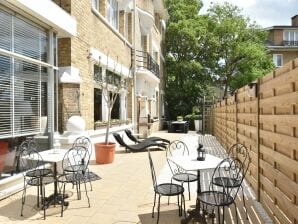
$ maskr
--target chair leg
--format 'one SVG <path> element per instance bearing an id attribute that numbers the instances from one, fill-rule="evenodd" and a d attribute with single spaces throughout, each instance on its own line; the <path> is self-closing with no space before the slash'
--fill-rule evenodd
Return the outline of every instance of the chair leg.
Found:
<path id="1" fill-rule="evenodd" d="M 191 200 L 190 191 L 190 182 L 188 182 L 188 188 L 189 200 Z"/>
<path id="2" fill-rule="evenodd" d="M 183 206 L 184 216 L 184 218 L 186 218 L 186 214 L 185 201 L 184 194 L 182 194 L 181 197 L 182 202 Z M 182 208 L 182 205 L 181 206 Z"/>
<path id="3" fill-rule="evenodd" d="M 220 224 L 220 206 L 216 207 L 218 208 L 218 212 L 217 210 L 218 216 L 218 223 Z"/>
<path id="4" fill-rule="evenodd" d="M 156 202 L 156 194 L 155 192 L 154 198 L 154 202 L 152 210 L 152 218 L 154 218 L 154 210 Z"/>
<path id="5" fill-rule="evenodd" d="M 179 215 L 180 217 L 181 215 L 181 211 L 180 202 L 179 195 L 177 195 L 178 208 L 180 209 L 178 209 Z"/>
<path id="6" fill-rule="evenodd" d="M 170 201 L 170 196 L 168 196 L 168 206 Z M 172 185 L 173 178 L 171 178 L 171 183 Z M 182 183 L 182 188 L 183 186 L 183 181 Z"/>
<path id="7" fill-rule="evenodd" d="M 87 173 L 88 173 L 88 178 L 87 178 L 89 182 L 90 186 L 90 190 L 93 191 L 92 182 L 90 179 L 90 176 L 89 169 Z"/>
<path id="8" fill-rule="evenodd" d="M 22 203 L 21 212 L 21 216 L 23 216 L 23 208 L 25 203 L 26 195 L 26 187 L 27 187 L 25 183 L 25 180 L 24 182 L 24 187 L 22 197 Z"/>
<path id="9" fill-rule="evenodd" d="M 39 194 L 41 193 L 42 195 L 42 190 L 38 190 L 42 187 L 38 185 L 37 186 L 37 207 L 39 208 L 40 207 L 39 204 Z M 40 191 L 41 191 L 41 192 L 40 193 Z"/>
<path id="10" fill-rule="evenodd" d="M 244 192 L 243 186 L 241 184 L 242 194 L 242 198 L 245 209 L 246 214 L 246 218 L 248 221 L 247 207 L 246 206 Z"/>
<path id="11" fill-rule="evenodd" d="M 80 191 L 79 186 L 80 186 L 80 182 L 76 181 L 74 184 L 76 185 L 77 197 L 78 201 L 79 200 L 81 199 L 80 195 Z"/>
<path id="12" fill-rule="evenodd" d="M 41 182 L 41 186 L 43 186 L 43 189 L 41 189 L 42 191 L 42 196 L 41 200 L 44 201 L 45 197 L 45 185 L 42 184 L 42 180 Z M 44 217 L 44 221 L 46 218 L 46 207 L 43 202 L 43 209 Z"/>
<path id="13" fill-rule="evenodd" d="M 63 217 L 64 204 L 65 194 L 65 185 L 67 184 L 63 183 L 63 191 L 62 195 L 61 210 L 61 217 Z"/>
<path id="14" fill-rule="evenodd" d="M 238 224 L 238 214 L 236 204 L 234 201 L 233 203 L 235 207 L 236 221 L 237 224 Z"/>
<path id="15" fill-rule="evenodd" d="M 185 201 L 184 194 L 182 194 L 183 201 L 183 205 L 184 209 L 183 207 L 184 213 L 184 218 L 186 218 L 186 214 Z"/>
<path id="16" fill-rule="evenodd" d="M 221 207 L 223 208 L 223 214 L 222 223 L 224 224 L 225 216 L 225 206 Z"/>
<path id="17" fill-rule="evenodd" d="M 85 180 L 84 182 L 85 189 L 87 200 L 88 198 L 88 206 L 90 209 L 90 201 L 87 191 L 87 185 Z"/>
<path id="18" fill-rule="evenodd" d="M 157 224 L 159 223 L 159 219 L 160 207 L 160 201 L 161 195 L 159 195 L 158 202 L 158 207 L 157 220 Z"/>

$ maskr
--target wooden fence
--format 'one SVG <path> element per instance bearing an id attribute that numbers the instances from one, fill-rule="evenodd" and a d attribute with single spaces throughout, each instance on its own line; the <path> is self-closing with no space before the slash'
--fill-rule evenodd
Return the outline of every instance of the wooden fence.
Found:
<path id="1" fill-rule="evenodd" d="M 227 149 L 233 144 L 237 142 L 244 144 L 250 151 L 251 162 L 246 179 L 251 185 L 260 201 L 275 223 L 290 224 L 298 224 L 298 137 L 298 59 L 292 61 L 262 78 L 258 79 L 254 84 L 242 87 L 232 96 L 214 105 L 212 112 L 213 120 L 213 133 L 221 144 Z"/>

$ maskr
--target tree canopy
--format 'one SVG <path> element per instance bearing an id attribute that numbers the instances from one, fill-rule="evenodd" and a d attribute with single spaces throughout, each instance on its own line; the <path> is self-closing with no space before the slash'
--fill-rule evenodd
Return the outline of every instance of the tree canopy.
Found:
<path id="1" fill-rule="evenodd" d="M 196 0 L 168 0 L 167 3 L 170 18 L 167 25 L 166 36 L 166 49 L 167 53 L 166 58 L 166 71 L 167 75 L 166 82 L 166 102 L 169 109 L 168 112 L 171 119 L 175 119 L 176 115 L 185 115 L 191 113 L 193 106 L 197 105 L 197 101 L 204 91 L 207 84 L 206 79 L 200 59 L 202 54 L 201 39 L 202 35 L 207 32 L 207 24 L 200 24 L 206 21 L 201 20 L 198 14 L 201 4 Z"/>
<path id="2" fill-rule="evenodd" d="M 272 60 L 267 53 L 265 43 L 268 34 L 255 23 L 250 23 L 250 20 L 241 15 L 241 10 L 237 7 L 227 3 L 222 5 L 216 4 L 209 8 L 207 15 L 208 21 L 208 31 L 210 32 L 211 36 L 208 43 L 212 49 L 213 53 L 209 60 L 212 62 L 208 65 L 210 73 L 214 80 L 223 87 L 224 91 L 223 97 L 227 95 L 229 88 L 231 92 L 242 86 L 271 71 L 274 66 Z"/>
<path id="3" fill-rule="evenodd" d="M 229 91 L 233 91 L 238 88 L 269 72 L 273 67 L 272 59 L 268 55 L 265 46 L 265 41 L 267 37 L 267 33 L 254 23 L 251 23 L 249 19 L 241 15 L 241 10 L 237 7 L 227 3 L 221 5 L 217 4 L 212 5 L 208 10 L 206 15 L 199 15 L 199 11 L 202 6 L 202 2 L 197 0 L 167 0 L 166 3 L 169 15 L 169 20 L 167 21 L 166 40 L 166 99 L 168 110 L 169 119 L 175 119 L 176 116 L 190 114 L 193 107 L 198 105 L 198 99 L 204 95 L 208 95 L 208 87 L 215 86 L 222 88 L 225 97 Z"/>

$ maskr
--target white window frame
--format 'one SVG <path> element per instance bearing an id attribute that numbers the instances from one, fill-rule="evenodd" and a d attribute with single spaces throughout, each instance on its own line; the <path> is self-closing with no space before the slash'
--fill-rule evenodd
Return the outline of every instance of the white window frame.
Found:
<path id="1" fill-rule="evenodd" d="M 283 55 L 281 54 L 273 54 L 273 61 L 276 67 L 281 67 L 283 64 Z M 280 57 L 281 64 L 279 66 L 278 62 L 278 60 L 279 62 L 278 57 Z"/>
<path id="2" fill-rule="evenodd" d="M 108 21 L 111 25 L 113 27 L 117 30 L 119 29 L 119 16 L 118 1 L 116 0 L 107 0 L 107 6 L 106 11 L 107 9 L 106 17 Z"/>
<path id="3" fill-rule="evenodd" d="M 51 102 L 53 102 L 53 92 L 54 79 L 53 81 L 54 71 L 58 69 L 51 63 L 55 63 L 54 57 L 55 57 L 53 49 L 54 33 L 50 32 L 39 26 L 18 15 L 14 15 L 3 10 L 3 13 L 6 13 L 11 16 L 11 28 L 12 26 L 11 34 L 12 46 L 10 49 L 0 48 L 0 55 L 11 59 L 10 68 L 11 69 L 10 78 L 7 79 L 10 83 L 11 108 L 8 115 L 10 117 L 10 130 L 6 133 L 1 132 L 1 138 L 8 138 L 28 135 L 32 135 L 41 133 L 41 126 L 40 119 L 42 118 L 41 103 L 41 90 L 42 92 L 41 83 L 47 83 L 47 113 L 49 125 L 48 130 L 53 132 L 53 113 L 52 109 L 54 108 Z M 25 22 L 40 30 L 39 38 L 41 38 L 45 32 L 48 37 L 47 43 L 49 46 L 47 50 L 47 60 L 43 62 L 41 54 L 38 58 L 33 55 L 21 54 L 23 48 L 19 47 L 17 53 L 15 49 L 16 42 L 15 38 L 16 24 L 17 20 Z M 19 102 L 23 102 L 26 101 L 28 106 L 34 108 L 35 113 L 29 112 L 24 113 L 18 109 L 24 109 Z M 32 97 L 37 97 L 37 101 L 31 103 L 35 104 L 30 106 L 31 100 L 27 100 L 21 97 L 25 96 L 25 88 Z M 31 126 L 29 121 L 29 126 L 26 126 L 25 121 L 26 117 L 31 121 L 35 121 L 37 125 Z M 35 66 L 39 69 L 33 75 L 29 68 L 31 66 Z M 42 76 L 42 72 L 41 67 L 46 67 L 47 69 L 46 76 Z M 35 83 L 38 87 L 37 94 L 34 94 Z M 28 85 L 24 84 L 30 82 L 34 84 L 32 88 Z M 28 71 L 24 70 L 24 65 L 28 66 Z M 42 45 L 39 41 L 39 49 Z M 20 69 L 19 74 L 16 68 Z M 19 91 L 18 95 L 15 90 Z"/>
<path id="4" fill-rule="evenodd" d="M 286 41 L 298 41 L 298 30 L 284 30 L 283 33 L 283 40 Z"/>
<path id="5" fill-rule="evenodd" d="M 91 0 L 92 8 L 99 12 L 100 8 L 100 0 Z"/>

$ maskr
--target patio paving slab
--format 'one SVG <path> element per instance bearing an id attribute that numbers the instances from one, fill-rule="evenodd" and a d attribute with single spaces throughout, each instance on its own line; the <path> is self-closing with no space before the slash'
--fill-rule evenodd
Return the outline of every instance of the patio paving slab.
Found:
<path id="1" fill-rule="evenodd" d="M 71 195 L 68 201 L 70 201 L 68 208 L 64 212 L 64 216 L 60 218 L 60 206 L 53 208 L 47 210 L 47 215 L 46 220 L 43 220 L 43 213 L 34 207 L 36 203 L 36 188 L 30 188 L 27 192 L 27 204 L 24 208 L 24 217 L 20 217 L 21 199 L 21 192 L 0 201 L 0 223 L 11 224 L 25 223 L 35 224 L 39 223 L 56 224 L 81 224 L 85 223 L 96 224 L 113 224 L 130 223 L 147 224 L 156 223 L 156 216 L 153 220 L 151 216 L 154 196 L 147 152 L 135 153 L 123 153 L 123 149 L 118 148 L 115 156 L 115 160 L 112 164 L 98 165 L 91 163 L 90 170 L 99 176 L 100 180 L 92 181 L 93 191 L 90 191 L 90 187 L 87 183 L 88 193 L 90 200 L 91 208 L 89 208 L 84 191 L 81 200 L 76 199 L 75 189 L 69 184 L 67 190 Z M 196 147 L 198 140 L 206 142 L 202 143 L 211 151 L 215 151 L 220 145 L 212 136 L 207 138 L 198 135 L 194 132 L 189 132 L 189 134 L 175 134 L 163 132 L 158 132 L 151 135 L 162 137 L 171 140 L 182 139 L 192 147 Z M 176 201 L 173 198 L 168 206 L 166 197 L 162 197 L 161 203 L 160 224 L 171 224 L 180 223 Z M 271 223 L 270 219 L 263 218 L 263 217 L 256 208 L 255 198 L 247 191 L 246 200 L 249 204 L 250 221 L 246 220 L 243 215 L 242 201 L 237 204 L 242 215 L 242 223 Z M 164 151 L 154 151 L 152 154 L 155 168 L 159 175 L 158 180 L 165 181 L 171 177 L 166 163 Z M 191 201 L 186 200 L 186 207 L 189 208 L 195 204 L 196 188 L 195 182 L 191 187 Z M 53 185 L 47 185 L 47 194 L 52 193 Z M 228 217 L 226 223 L 233 223 L 233 219 Z M 202 175 L 207 180 L 208 172 Z M 225 154 L 219 150 L 219 153 Z M 233 214 L 233 208 L 230 214 Z M 186 191 L 186 199 L 188 199 Z"/>

